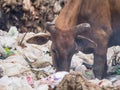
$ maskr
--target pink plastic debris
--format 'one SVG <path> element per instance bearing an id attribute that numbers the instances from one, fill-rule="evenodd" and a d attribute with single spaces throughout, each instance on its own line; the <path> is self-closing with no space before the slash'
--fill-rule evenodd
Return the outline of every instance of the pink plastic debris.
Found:
<path id="1" fill-rule="evenodd" d="M 29 76 L 26 77 L 26 78 L 29 84 L 32 85 L 34 84 L 32 78 Z"/>

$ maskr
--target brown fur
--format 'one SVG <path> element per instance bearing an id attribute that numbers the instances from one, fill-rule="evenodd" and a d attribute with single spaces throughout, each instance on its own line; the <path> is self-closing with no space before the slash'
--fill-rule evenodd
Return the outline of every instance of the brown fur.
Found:
<path id="1" fill-rule="evenodd" d="M 61 30 L 69 30 L 69 28 L 75 26 L 77 23 L 77 18 L 75 17 L 78 17 L 79 11 L 82 1 L 80 0 L 73 0 L 75 1 L 71 0 L 68 0 L 68 2 L 65 6 L 63 10 L 61 12 L 58 18 L 57 19 L 55 24 L 57 25 L 55 26 Z"/>

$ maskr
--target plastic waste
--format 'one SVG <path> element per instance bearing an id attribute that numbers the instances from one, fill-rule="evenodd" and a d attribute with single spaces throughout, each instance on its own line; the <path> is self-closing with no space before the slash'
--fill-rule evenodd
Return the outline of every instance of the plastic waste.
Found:
<path id="1" fill-rule="evenodd" d="M 96 78 L 96 79 L 89 80 L 89 82 L 91 82 L 101 87 L 105 87 L 109 86 L 112 87 L 112 82 L 107 79 L 100 80 Z"/>
<path id="2" fill-rule="evenodd" d="M 120 79 L 115 82 L 114 83 L 113 85 L 116 87 L 120 87 Z"/>
<path id="3" fill-rule="evenodd" d="M 47 77 L 40 80 L 39 83 L 40 85 L 43 84 L 51 85 L 53 87 L 57 86 L 61 81 L 65 75 L 70 74 L 68 72 L 62 71 L 63 72 L 58 72 L 51 75 Z"/>
<path id="4" fill-rule="evenodd" d="M 10 50 L 9 48 L 5 47 L 4 49 L 6 52 L 6 57 L 11 56 L 9 55 L 14 55 L 14 51 Z"/>
<path id="5" fill-rule="evenodd" d="M 6 53 L 3 47 L 0 45 L 0 59 L 2 59 L 6 58 Z"/>
<path id="6" fill-rule="evenodd" d="M 34 89 L 36 90 L 49 90 L 49 86 L 46 84 L 42 84 L 44 85 L 39 85 L 39 86 Z"/>
<path id="7" fill-rule="evenodd" d="M 3 90 L 34 90 L 28 83 L 26 79 L 24 77 L 20 78 L 16 77 L 11 77 L 5 76 L 1 78 L 0 79 L 0 89 Z M 1 86 L 2 86 L 2 87 L 1 88 Z"/>
<path id="8" fill-rule="evenodd" d="M 8 36 L 12 36 L 10 37 L 14 36 L 17 37 L 19 33 L 17 30 L 18 29 L 14 26 L 11 26 L 8 32 Z"/>
<path id="9" fill-rule="evenodd" d="M 2 47 L 6 47 L 15 48 L 17 40 L 18 34 L 19 34 L 16 27 L 14 26 L 12 26 L 7 34 L 3 36 L 0 36 L 0 44 Z"/>
<path id="10" fill-rule="evenodd" d="M 29 84 L 32 85 L 34 84 L 33 79 L 32 80 L 31 76 L 27 76 L 26 78 Z"/>
<path id="11" fill-rule="evenodd" d="M 115 73 L 116 71 L 116 74 L 120 75 L 120 65 L 118 65 L 114 68 L 116 68 Z"/>

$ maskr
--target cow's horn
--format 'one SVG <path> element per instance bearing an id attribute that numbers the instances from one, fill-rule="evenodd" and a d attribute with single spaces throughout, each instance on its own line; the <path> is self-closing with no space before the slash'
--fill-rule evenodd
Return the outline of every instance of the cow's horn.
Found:
<path id="1" fill-rule="evenodd" d="M 47 31 L 51 33 L 51 34 L 56 32 L 55 25 L 54 23 L 49 22 L 48 21 L 45 25 Z"/>
<path id="2" fill-rule="evenodd" d="M 83 23 L 81 24 L 80 24 L 74 27 L 75 33 L 78 34 L 82 33 L 82 32 L 90 30 L 90 26 L 91 27 L 89 23 Z"/>

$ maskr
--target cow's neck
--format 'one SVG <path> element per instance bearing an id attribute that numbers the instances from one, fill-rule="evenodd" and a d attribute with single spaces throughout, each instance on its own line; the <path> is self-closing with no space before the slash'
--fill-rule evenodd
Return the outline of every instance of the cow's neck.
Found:
<path id="1" fill-rule="evenodd" d="M 72 27 L 75 26 L 77 22 L 77 18 L 80 10 L 80 5 L 81 7 L 82 0 L 68 0 L 65 6 L 61 11 L 57 19 L 55 24 L 57 28 L 59 28 L 61 30 L 67 30 Z"/>

